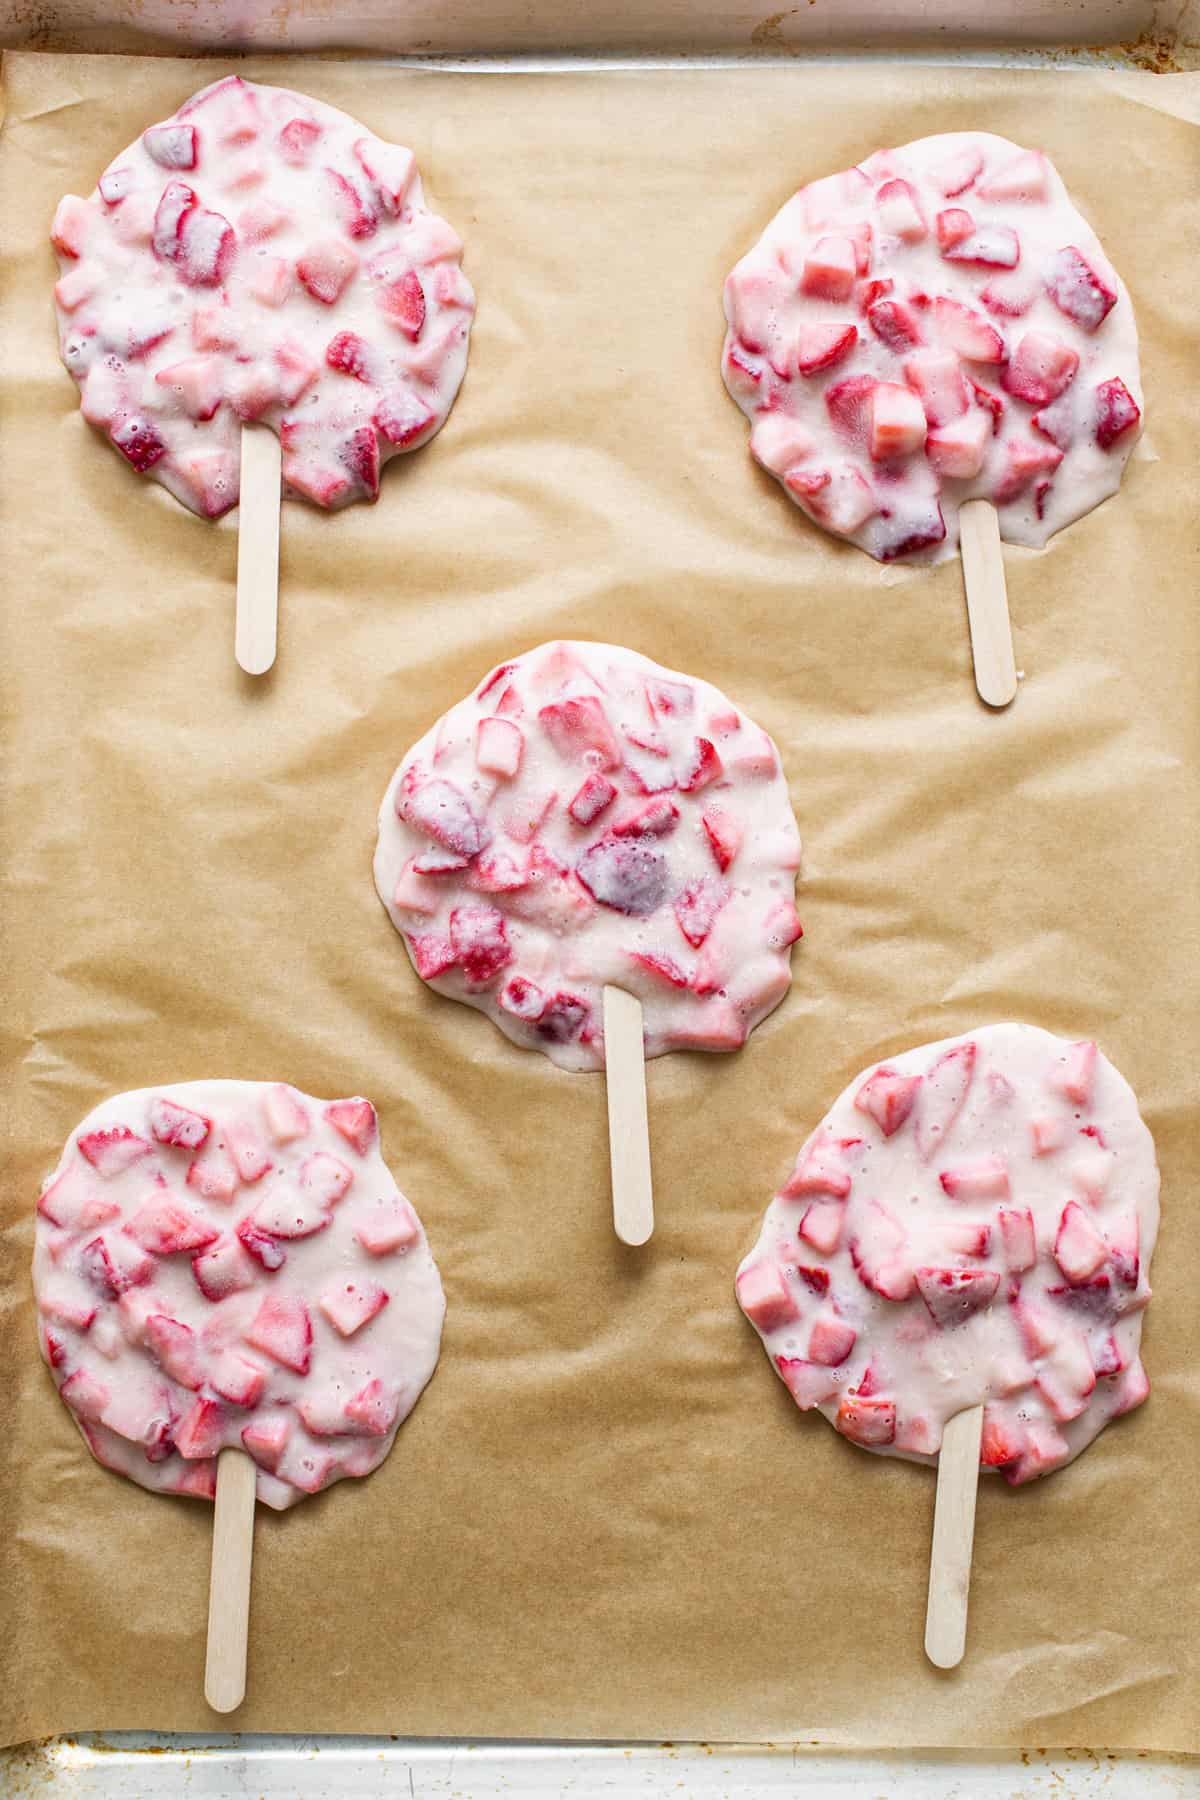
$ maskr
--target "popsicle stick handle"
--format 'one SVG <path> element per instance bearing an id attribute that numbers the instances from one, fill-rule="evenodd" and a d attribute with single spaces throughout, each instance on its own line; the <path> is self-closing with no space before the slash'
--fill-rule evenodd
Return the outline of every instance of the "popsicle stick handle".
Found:
<path id="1" fill-rule="evenodd" d="M 279 439 L 265 426 L 242 425 L 235 645 L 236 662 L 248 675 L 265 673 L 276 661 L 279 539 L 281 487 L 281 449 Z"/>
<path id="2" fill-rule="evenodd" d="M 970 500 L 959 509 L 960 550 L 966 596 L 976 687 L 981 699 L 991 707 L 1002 708 L 1010 704 L 1016 695 L 1017 683 L 998 517 L 995 507 L 986 500 Z"/>
<path id="3" fill-rule="evenodd" d="M 960 1412 L 946 1423 L 939 1456 L 925 1636 L 926 1655 L 938 1668 L 956 1668 L 964 1655 L 983 1416 L 982 1404 Z"/>
<path id="4" fill-rule="evenodd" d="M 216 1712 L 230 1713 L 240 1706 L 245 1694 L 249 1605 L 251 1578 L 256 1480 L 256 1465 L 244 1451 L 228 1448 L 219 1454 L 214 1514 L 204 1698 Z"/>
<path id="5" fill-rule="evenodd" d="M 607 1094 L 614 1227 L 617 1237 L 632 1248 L 644 1244 L 653 1233 L 653 1203 L 646 1094 L 642 1004 L 636 997 L 614 986 L 605 986 L 603 993 Z"/>

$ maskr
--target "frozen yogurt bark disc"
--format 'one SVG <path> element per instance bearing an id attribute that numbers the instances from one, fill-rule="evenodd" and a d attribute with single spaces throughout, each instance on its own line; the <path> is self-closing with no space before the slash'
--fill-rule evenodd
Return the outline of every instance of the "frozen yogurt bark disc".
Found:
<path id="1" fill-rule="evenodd" d="M 51 233 L 62 273 L 55 290 L 62 360 L 80 387 L 82 412 L 139 472 L 155 477 L 192 511 L 215 518 L 238 502 L 241 425 L 259 420 L 282 439 L 284 493 L 329 508 L 378 497 L 381 464 L 428 441 L 445 422 L 464 374 L 475 296 L 460 267 L 462 242 L 449 224 L 426 208 L 412 151 L 376 138 L 356 121 L 315 99 L 233 76 L 203 90 L 114 159 L 87 200 L 67 194 L 57 209 Z"/>
<path id="2" fill-rule="evenodd" d="M 723 373 L 729 392 L 751 421 L 750 452 L 817 524 L 884 561 L 916 555 L 939 561 L 957 547 L 959 506 L 980 497 L 996 505 L 1002 538 L 1035 547 L 1115 492 L 1140 428 L 1142 401 L 1135 320 L 1128 294 L 1048 158 L 990 133 L 940 134 L 870 156 L 861 166 L 810 183 L 789 200 L 726 280 Z"/>
<path id="3" fill-rule="evenodd" d="M 1128 1084 L 1091 1041 L 1068 1042 L 1031 1025 L 1002 1024 L 912 1050 L 871 1068 L 849 1085 L 802 1148 L 793 1173 L 768 1208 L 759 1242 L 737 1271 L 738 1300 L 799 1407 L 818 1407 L 844 1436 L 869 1449 L 926 1461 L 935 1459 L 947 1420 L 972 1405 L 984 1404 L 981 1463 L 1017 1485 L 1062 1466 L 1083 1450 L 1109 1421 L 1140 1404 L 1149 1390 L 1138 1349 L 1159 1212 L 1155 1147 Z"/>
<path id="4" fill-rule="evenodd" d="M 776 747 L 765 731 L 709 683 L 662 668 L 636 652 L 600 643 L 555 641 L 498 666 L 409 751 L 390 782 L 380 812 L 375 874 L 377 889 L 421 977 L 440 992 L 485 1011 L 515 1044 L 541 1050 L 566 1069 L 604 1067 L 602 989 L 608 983 L 641 1000 L 648 1057 L 679 1049 L 733 1050 L 781 1000 L 790 983 L 790 945 L 802 934 L 793 899 L 800 841 Z"/>
<path id="5" fill-rule="evenodd" d="M 104 1101 L 76 1128 L 38 1202 L 33 1275 L 42 1352 L 58 1389 L 97 1460 L 153 1491 L 213 1497 L 220 1449 L 246 1449 L 258 1465 L 257 1497 L 280 1510 L 346 1476 L 369 1475 L 383 1460 L 436 1365 L 444 1310 L 441 1282 L 421 1224 L 382 1160 L 374 1107 L 362 1097 L 324 1103 L 283 1084 L 209 1080 L 125 1093 Z"/>

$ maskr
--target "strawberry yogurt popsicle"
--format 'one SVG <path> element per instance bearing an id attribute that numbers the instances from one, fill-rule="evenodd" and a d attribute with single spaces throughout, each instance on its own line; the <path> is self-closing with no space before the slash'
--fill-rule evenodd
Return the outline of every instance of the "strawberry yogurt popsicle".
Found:
<path id="1" fill-rule="evenodd" d="M 566 1070 L 596 1070 L 606 1066 L 601 992 L 608 984 L 637 996 L 644 1011 L 645 1055 L 654 1057 L 676 1049 L 734 1050 L 783 997 L 790 983 L 790 946 L 802 934 L 793 899 L 800 841 L 776 747 L 766 733 L 709 683 L 662 668 L 637 652 L 600 643 L 556 641 L 498 665 L 407 753 L 388 786 L 379 815 L 375 886 L 421 977 L 438 991 L 484 1011 L 514 1043 L 541 1051 Z"/>
<path id="2" fill-rule="evenodd" d="M 61 1396 L 96 1459 L 150 1490 L 213 1499 L 219 1452 L 232 1446 L 255 1459 L 257 1499 L 281 1510 L 345 1477 L 369 1475 L 383 1460 L 436 1365 L 444 1308 L 442 1285 L 421 1224 L 382 1161 L 374 1107 L 362 1098 L 323 1102 L 281 1084 L 205 1080 L 121 1094 L 103 1102 L 76 1128 L 38 1202 L 33 1272 L 41 1349 Z"/>
<path id="3" fill-rule="evenodd" d="M 1003 539 L 1035 547 L 1114 493 L 1140 428 L 1142 407 L 1136 328 L 1129 296 L 1047 156 L 985 132 L 940 134 L 871 155 L 862 165 L 808 184 L 787 202 L 726 280 L 723 373 L 729 391 L 751 422 L 750 452 L 817 524 L 882 560 L 949 558 L 959 541 L 959 508 L 977 497 L 995 506 Z"/>
<path id="4" fill-rule="evenodd" d="M 462 241 L 447 222 L 426 209 L 413 153 L 377 138 L 350 117 L 315 99 L 232 76 L 202 90 L 114 159 L 87 200 L 69 194 L 59 203 L 51 233 L 62 273 L 54 292 L 63 362 L 80 387 L 81 410 L 137 471 L 159 481 L 193 512 L 214 519 L 238 503 L 241 427 L 253 421 L 269 427 L 282 441 L 284 493 L 329 509 L 378 497 L 382 463 L 428 442 L 449 414 L 464 372 L 475 297 L 460 267 Z"/>
<path id="5" fill-rule="evenodd" d="M 799 1407 L 819 1409 L 851 1442 L 877 1452 L 932 1463 L 953 1416 L 983 1405 L 981 1465 L 1020 1485 L 1069 1463 L 1110 1421 L 1140 1404 L 1149 1388 L 1138 1350 L 1159 1212 L 1159 1179 L 1152 1139 L 1128 1084 L 1091 1041 L 1068 1042 L 1030 1025 L 1002 1024 L 912 1050 L 872 1067 L 850 1084 L 800 1151 L 794 1172 L 770 1204 L 757 1245 L 738 1270 L 736 1296 Z"/>

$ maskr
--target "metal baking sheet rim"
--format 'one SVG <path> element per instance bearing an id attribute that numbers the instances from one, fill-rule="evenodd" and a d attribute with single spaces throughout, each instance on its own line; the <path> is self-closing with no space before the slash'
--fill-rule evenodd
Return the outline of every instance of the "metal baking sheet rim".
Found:
<path id="1" fill-rule="evenodd" d="M 1053 1789 L 1075 1800 L 1119 1793 L 1133 1800 L 1164 1800 L 1200 1794 L 1200 1758 L 1087 1749 L 1046 1752 L 1035 1748 L 996 1754 L 950 1751 L 857 1753 L 806 1744 L 764 1745 L 557 1743 L 405 1740 L 391 1737 L 306 1737 L 240 1734 L 188 1736 L 138 1732 L 70 1734 L 0 1750 L 0 1796 L 8 1800 L 162 1800 L 230 1800 L 254 1791 L 264 1800 L 310 1800 L 347 1793 L 368 1800 L 407 1782 L 410 1798 L 570 1793 L 573 1800 L 595 1800 L 618 1793 L 719 1795 L 734 1800 L 798 1788 L 813 1800 L 863 1791 L 878 1793 L 881 1781 L 890 1800 L 1021 1800 Z M 1151 45 L 1159 68 L 1187 67 L 1200 47 L 1200 0 L 1148 5 L 1144 32 L 1135 42 L 1110 46 L 1113 66 L 1137 65 Z M 1061 55 L 1068 65 L 1083 55 L 1096 66 L 1095 45 L 990 48 L 942 43 L 941 55 L 1017 63 Z M 17 8 L 0 29 L 0 44 L 29 42 Z M 530 57 L 486 58 L 487 68 L 530 69 Z M 608 66 L 639 66 L 659 58 L 604 55 Z M 566 55 L 544 60 L 557 66 L 595 66 L 595 59 Z M 687 59 L 690 65 L 735 59 L 702 53 Z M 482 67 L 482 58 L 455 58 L 463 68 Z M 51 8 L 39 10 L 43 32 Z"/>

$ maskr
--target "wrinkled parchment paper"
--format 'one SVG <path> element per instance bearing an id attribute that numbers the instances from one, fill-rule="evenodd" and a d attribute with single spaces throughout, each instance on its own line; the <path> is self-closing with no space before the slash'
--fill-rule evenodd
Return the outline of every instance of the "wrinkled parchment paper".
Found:
<path id="1" fill-rule="evenodd" d="M 218 64 L 11 56 L 2 140 L 4 672 L 7 697 L 4 1287 L 2 1291 L 0 1733 L 7 1739 L 75 1727 L 211 1728 L 201 1694 L 210 1510 L 142 1492 L 90 1461 L 37 1356 L 27 1270 L 36 1190 L 70 1128 L 102 1094 L 147 1083 L 222 1074 L 374 1097 L 390 1163 L 426 1221 L 450 1301 L 441 1367 L 382 1470 L 258 1524 L 246 1729 L 1200 1749 L 1196 1183 L 1197 949 L 1195 270 L 1196 87 L 1183 78 L 880 69 L 468 77 L 294 60 L 245 64 L 248 74 L 307 89 L 416 149 L 432 202 L 462 231 L 481 307 L 460 403 L 433 446 L 388 468 L 377 507 L 284 513 L 280 663 L 265 681 L 239 679 L 231 652 L 236 520 L 211 527 L 135 476 L 86 428 L 55 350 L 47 225 L 61 191 L 87 192 L 111 155 L 219 71 Z M 1067 1470 L 1016 1494 L 989 1480 L 980 1496 L 967 1665 L 940 1676 L 921 1653 L 933 1481 L 927 1469 L 871 1458 L 793 1407 L 732 1301 L 732 1274 L 799 1142 L 856 1069 L 898 1048 L 1009 1016 L 1098 1039 L 1139 1092 L 1163 1162 L 1163 1225 L 1145 1341 L 1153 1398 Z M 659 1229 L 646 1251 L 621 1250 L 610 1229 L 603 1083 L 515 1050 L 481 1017 L 422 988 L 371 887 L 375 808 L 400 754 L 502 654 L 562 634 L 615 640 L 716 681 L 780 741 L 806 849 L 793 993 L 738 1057 L 671 1056 L 649 1068 Z M 974 701 L 958 568 L 889 571 L 816 532 L 747 458 L 745 426 L 718 379 L 721 278 L 794 186 L 892 141 L 974 125 L 1046 146 L 1131 286 L 1142 332 L 1151 435 L 1117 498 L 1037 553 L 1006 553 L 1023 692 L 1002 717 Z"/>

